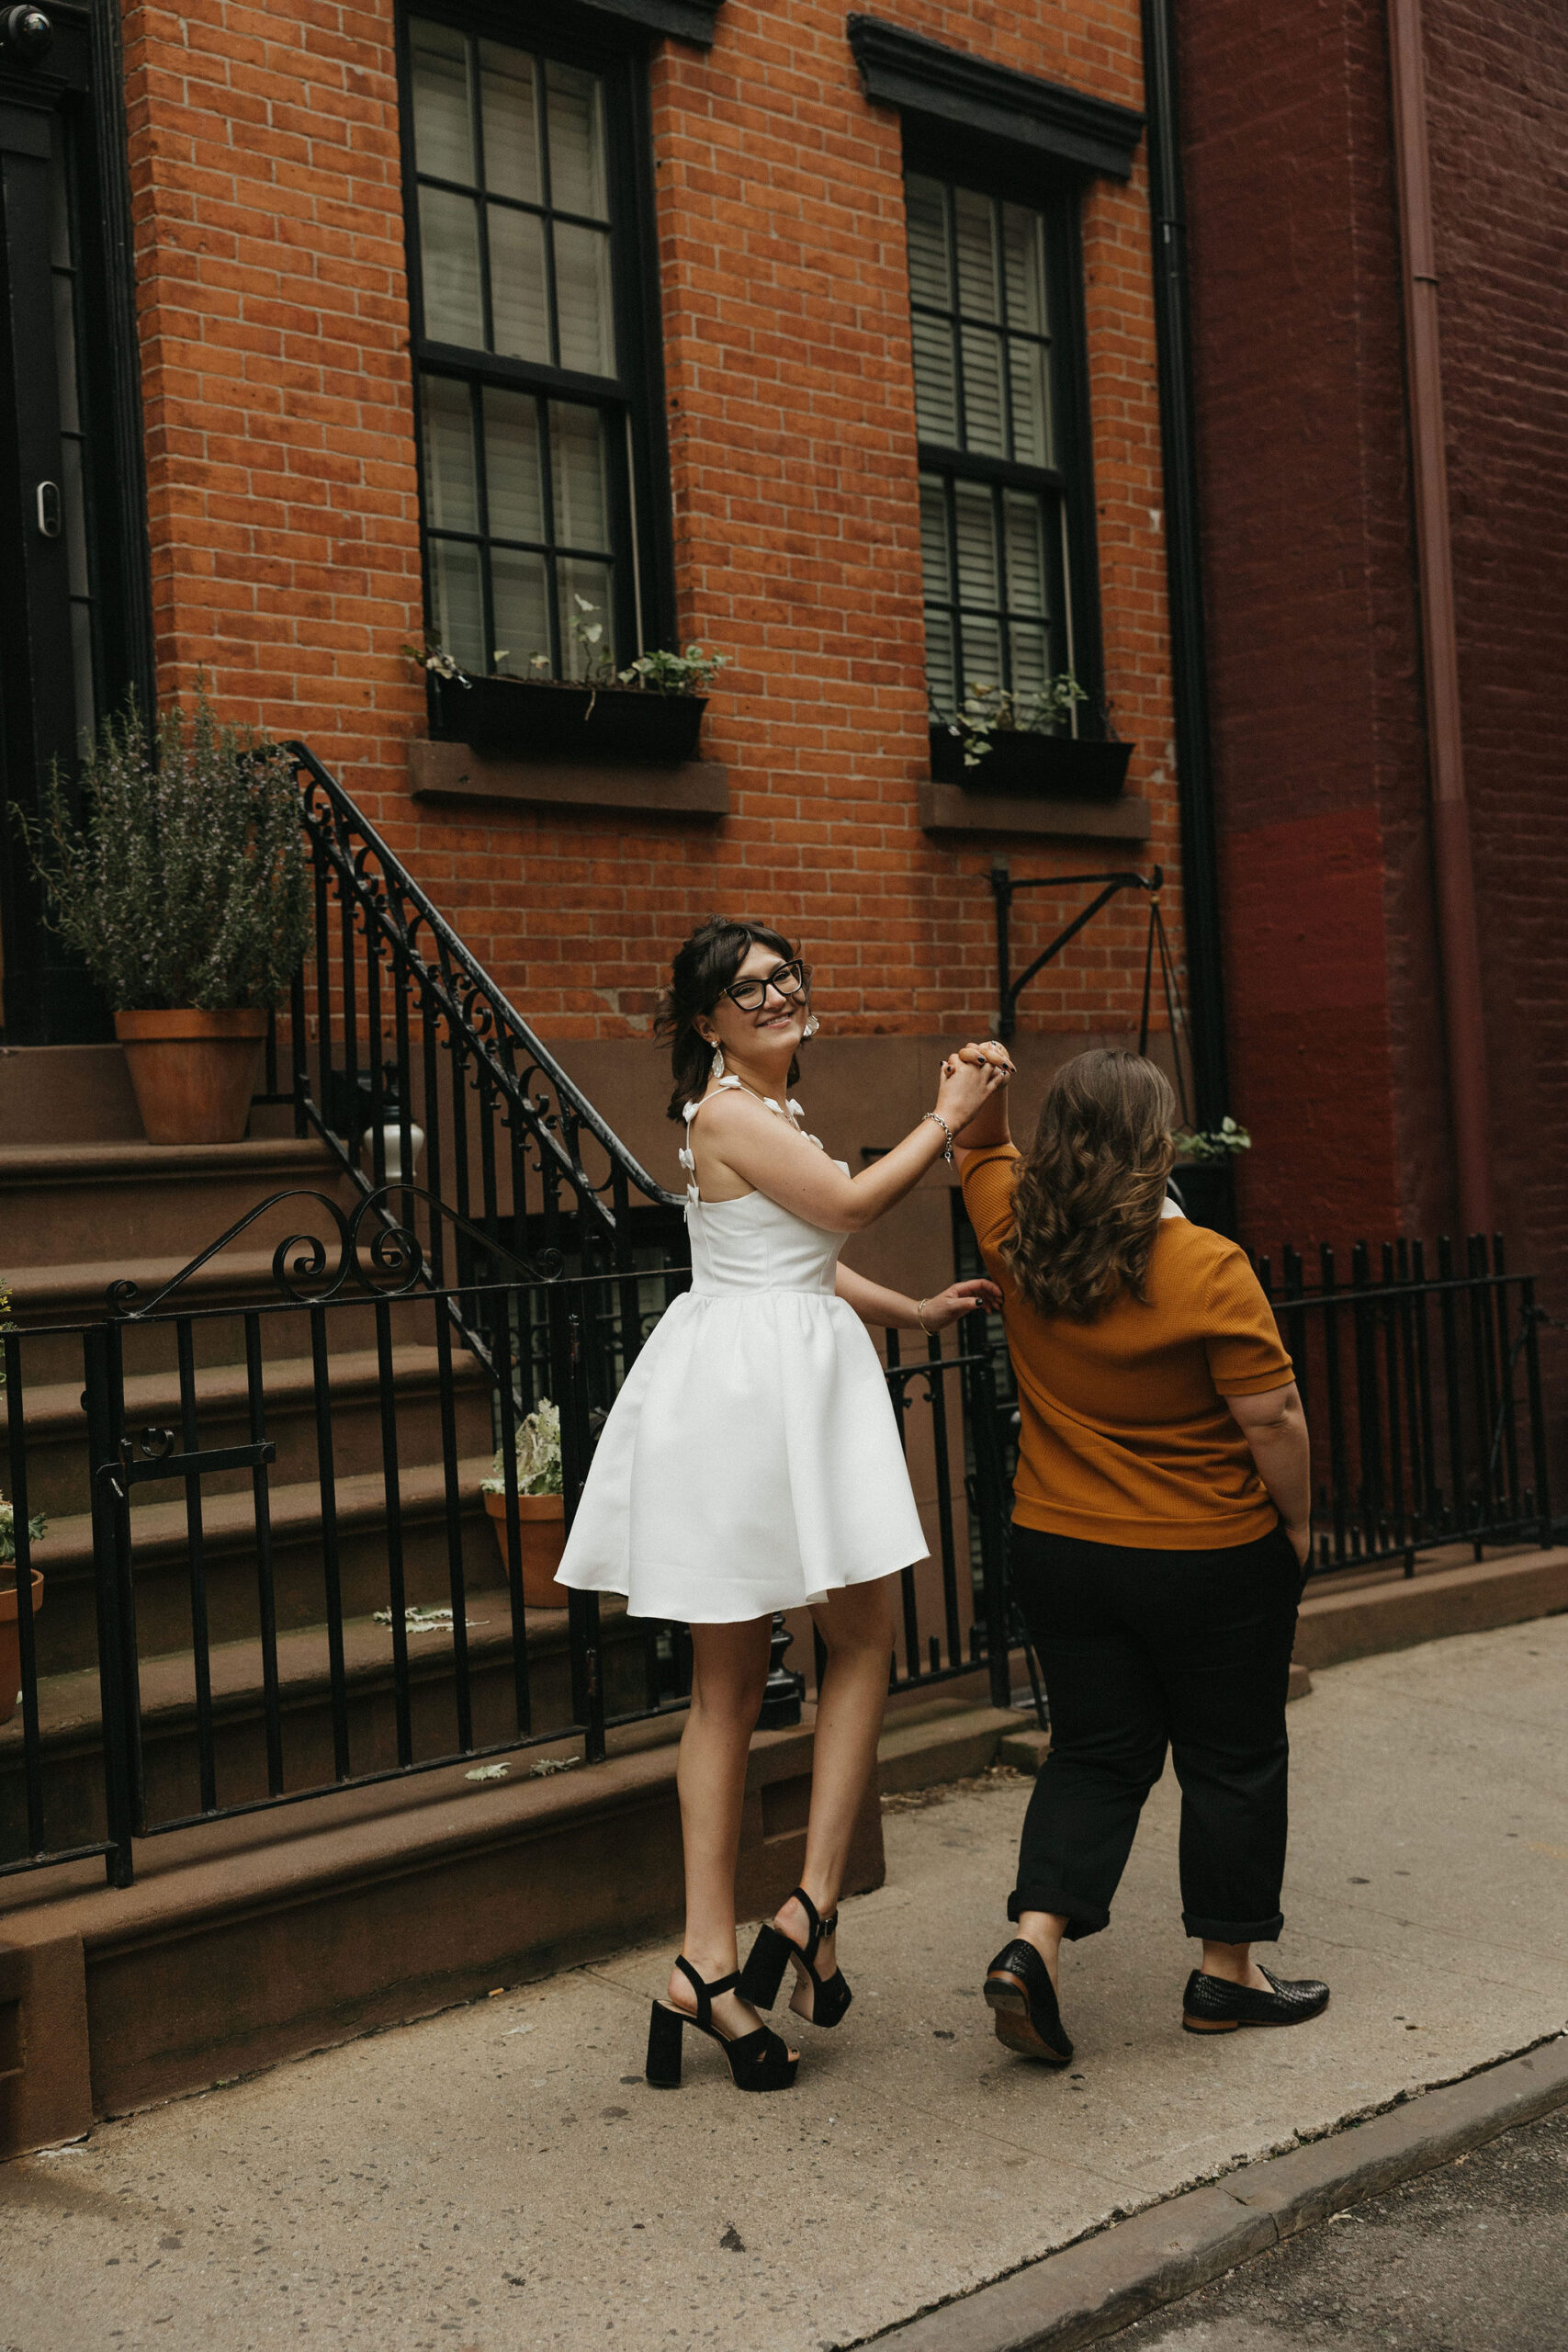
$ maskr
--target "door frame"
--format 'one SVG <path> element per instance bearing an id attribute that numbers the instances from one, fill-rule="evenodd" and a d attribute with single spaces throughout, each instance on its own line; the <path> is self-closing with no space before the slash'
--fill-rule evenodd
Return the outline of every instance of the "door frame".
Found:
<path id="1" fill-rule="evenodd" d="M 0 44 L 0 169 L 16 164 L 22 185 L 46 162 L 56 119 L 64 125 L 75 220 L 79 359 L 87 446 L 90 544 L 99 710 L 118 707 L 130 688 L 149 714 L 154 707 L 152 607 L 121 38 L 117 0 L 39 0 L 54 30 L 51 47 L 34 62 Z M 70 687 L 68 643 L 40 643 L 27 574 L 36 521 L 31 512 L 39 418 L 18 379 L 17 326 L 11 313 L 12 288 L 39 256 L 0 250 L 0 559 L 10 549 L 18 560 L 0 560 L 0 594 L 11 651 L 0 696 L 0 799 L 36 814 L 51 757 L 73 785 L 75 745 Z M 111 1034 L 107 1012 L 85 973 L 42 922 L 37 879 L 8 807 L 0 808 L 0 918 L 6 970 L 0 1034 L 7 1046 L 96 1041 Z M 27 187 L 22 209 L 37 217 L 36 187 Z"/>

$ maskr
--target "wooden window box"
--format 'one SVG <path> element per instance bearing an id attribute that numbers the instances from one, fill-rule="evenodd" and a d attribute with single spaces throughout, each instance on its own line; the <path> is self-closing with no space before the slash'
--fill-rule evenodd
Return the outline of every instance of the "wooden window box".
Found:
<path id="1" fill-rule="evenodd" d="M 672 766 L 694 760 L 706 696 L 615 686 L 597 688 L 501 677 L 474 677 L 468 682 L 430 676 L 431 732 L 435 739 L 463 743 L 490 758 L 512 758 L 551 763 L 574 762 L 597 767 L 618 763 Z"/>

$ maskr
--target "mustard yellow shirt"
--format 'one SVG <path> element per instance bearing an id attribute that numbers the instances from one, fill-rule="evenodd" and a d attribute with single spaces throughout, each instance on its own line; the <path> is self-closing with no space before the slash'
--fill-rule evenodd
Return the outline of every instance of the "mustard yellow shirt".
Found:
<path id="1" fill-rule="evenodd" d="M 1043 1316 L 1022 1298 L 998 1254 L 1010 1227 L 1020 1155 L 1010 1144 L 970 1157 L 962 1173 L 964 1201 L 987 1271 L 1004 1292 L 1004 1317 L 1021 1413 L 1014 1519 L 1024 1526 L 1109 1544 L 1148 1549 L 1221 1549 L 1257 1540 L 1278 1525 L 1277 1513 L 1224 1399 L 1283 1387 L 1294 1375 L 1271 1309 L 1242 1249 L 1217 1233 L 1177 1216 L 1162 1220 L 1151 1256 L 1145 1305 L 1125 1291 L 1086 1324 L 1063 1315 Z"/>

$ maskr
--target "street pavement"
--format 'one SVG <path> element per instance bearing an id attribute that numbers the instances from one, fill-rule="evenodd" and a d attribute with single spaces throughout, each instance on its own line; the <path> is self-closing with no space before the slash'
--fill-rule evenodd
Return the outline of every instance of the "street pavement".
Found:
<path id="1" fill-rule="evenodd" d="M 1562 2110 L 1359 2205 L 1104 2343 L 1110 2352 L 1303 2352 L 1303 2347 L 1332 2346 L 1335 2352 L 1560 2352 L 1568 2343 L 1568 2111 Z"/>
<path id="2" fill-rule="evenodd" d="M 1077 2059 L 1058 2075 L 1002 2052 L 977 1992 L 986 1962 L 1006 1933 L 1004 1904 L 1028 1782 L 993 1779 L 887 1815 L 888 1883 L 845 1906 L 840 1949 L 856 2005 L 831 2035 L 804 2028 L 798 2086 L 770 2100 L 737 2095 L 716 2051 L 696 2041 L 681 2092 L 650 2092 L 640 2080 L 648 2002 L 669 1971 L 669 1948 L 644 1948 L 96 2130 L 86 2145 L 0 2166 L 0 2345 L 20 2352 L 267 2352 L 310 2338 L 350 2352 L 683 2352 L 686 2346 L 818 2352 L 852 2344 L 1172 2193 L 1534 2044 L 1568 2022 L 1568 1822 L 1562 1731 L 1568 1616 L 1328 1669 L 1292 1713 L 1295 1815 L 1280 1967 L 1328 1977 L 1335 1998 L 1322 2019 L 1285 2033 L 1194 2038 L 1179 2031 L 1179 1989 L 1196 1953 L 1181 1935 L 1176 1879 L 1176 1792 L 1168 1775 L 1152 1798 L 1109 1934 L 1067 1948 L 1062 1997 Z"/>

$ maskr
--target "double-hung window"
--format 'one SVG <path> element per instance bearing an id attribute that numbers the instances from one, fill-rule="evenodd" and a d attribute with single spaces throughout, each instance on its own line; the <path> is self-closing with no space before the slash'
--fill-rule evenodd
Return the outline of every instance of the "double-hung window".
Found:
<path id="1" fill-rule="evenodd" d="M 644 65 L 638 48 L 558 39 L 559 11 L 411 14 L 406 31 L 406 111 L 411 150 L 410 243 L 427 616 L 432 638 L 468 672 L 526 677 L 580 674 L 586 658 L 625 662 L 666 636 L 667 506 L 647 213 L 648 146 L 637 77 Z"/>
<path id="2" fill-rule="evenodd" d="M 1092 563 L 1092 524 L 1081 497 L 1081 378 L 1071 198 L 1032 203 L 981 180 L 912 168 L 907 176 L 907 219 L 919 469 L 928 690 L 933 712 L 946 717 L 975 689 L 1006 689 L 1022 712 L 1051 678 L 1070 671 L 1092 698 L 1099 694 L 1099 651 Z"/>

